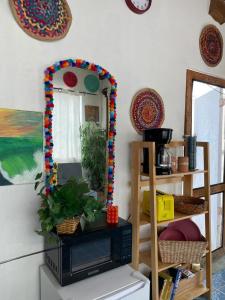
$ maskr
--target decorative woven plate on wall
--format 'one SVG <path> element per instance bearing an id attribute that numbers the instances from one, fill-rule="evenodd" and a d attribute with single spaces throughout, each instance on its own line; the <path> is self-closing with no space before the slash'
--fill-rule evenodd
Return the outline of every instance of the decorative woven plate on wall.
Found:
<path id="1" fill-rule="evenodd" d="M 158 128 L 162 126 L 165 117 L 164 106 L 161 96 L 153 89 L 145 88 L 137 92 L 133 98 L 132 103 L 130 109 L 130 113 L 131 121 L 135 129 L 139 134 L 143 134 L 143 130 L 153 128 Z"/>
<path id="2" fill-rule="evenodd" d="M 34 38 L 45 41 L 50 41 L 62 39 L 68 32 L 72 21 L 72 17 L 71 12 L 66 0 L 9 0 L 9 3 L 15 18 L 20 27 L 28 34 Z"/>
<path id="3" fill-rule="evenodd" d="M 203 60 L 208 66 L 213 67 L 217 66 L 220 62 L 222 58 L 223 54 L 223 39 L 221 34 L 217 27 L 213 25 L 208 25 L 203 28 L 203 29 L 201 33 L 199 42 L 201 55 Z"/>

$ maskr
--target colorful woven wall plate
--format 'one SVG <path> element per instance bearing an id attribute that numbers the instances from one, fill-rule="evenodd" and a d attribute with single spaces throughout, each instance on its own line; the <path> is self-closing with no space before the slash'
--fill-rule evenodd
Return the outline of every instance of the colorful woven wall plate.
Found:
<path id="1" fill-rule="evenodd" d="M 92 75 L 91 74 L 87 75 L 84 79 L 84 83 L 85 87 L 89 92 L 93 93 L 97 92 L 97 89 L 98 91 L 100 85 L 99 80 L 95 75 Z"/>
<path id="2" fill-rule="evenodd" d="M 33 37 L 40 40 L 49 41 L 62 39 L 66 35 L 69 30 L 71 24 L 72 18 L 71 12 L 66 0 L 9 0 L 9 3 L 15 18 L 20 27 L 28 34 Z"/>
<path id="3" fill-rule="evenodd" d="M 133 98 L 130 110 L 131 121 L 135 129 L 139 134 L 143 134 L 143 130 L 153 128 L 158 128 L 162 126 L 164 119 L 164 105 L 162 99 L 158 93 L 154 89 L 145 88 L 137 92 Z"/>
<path id="4" fill-rule="evenodd" d="M 201 56 L 204 61 L 208 66 L 213 67 L 217 66 L 220 62 L 222 58 L 223 54 L 223 39 L 221 34 L 217 27 L 213 25 L 208 25 L 203 28 L 203 29 L 201 33 L 199 43 Z"/>
<path id="5" fill-rule="evenodd" d="M 64 72 L 63 79 L 64 83 L 68 86 L 71 87 L 71 88 L 76 86 L 78 81 L 78 79 L 75 73 L 73 72 L 66 72 L 65 74 Z"/>

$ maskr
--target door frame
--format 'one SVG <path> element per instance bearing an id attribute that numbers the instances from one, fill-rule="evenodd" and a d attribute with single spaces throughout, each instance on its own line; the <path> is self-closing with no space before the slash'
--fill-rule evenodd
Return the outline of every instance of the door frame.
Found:
<path id="1" fill-rule="evenodd" d="M 193 83 L 194 81 L 198 81 L 204 83 L 217 86 L 225 89 L 225 79 L 206 74 L 191 70 L 187 68 L 186 77 L 186 87 L 185 106 L 184 135 L 192 135 L 192 105 Z M 225 254 L 225 171 L 224 174 L 224 182 L 218 184 L 210 185 L 210 195 L 221 193 L 223 193 L 223 216 L 222 223 L 223 221 L 222 228 L 222 244 L 221 248 L 214 250 L 213 254 L 213 258 L 219 257 Z M 200 187 L 193 190 L 194 196 L 199 197 L 204 196 L 204 187 Z"/>

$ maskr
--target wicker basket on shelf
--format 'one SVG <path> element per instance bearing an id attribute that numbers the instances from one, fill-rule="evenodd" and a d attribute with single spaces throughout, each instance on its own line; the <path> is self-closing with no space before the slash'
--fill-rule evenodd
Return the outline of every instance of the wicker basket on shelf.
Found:
<path id="1" fill-rule="evenodd" d="M 208 244 L 205 238 L 203 236 L 201 241 L 172 241 L 164 240 L 158 241 L 160 256 L 163 263 L 200 263 L 201 260 L 203 256 L 206 252 L 206 249 Z"/>
<path id="2" fill-rule="evenodd" d="M 185 214 L 200 214 L 208 210 L 208 204 L 206 200 L 204 199 L 188 196 L 178 196 L 174 195 L 174 205 L 175 211 Z"/>
<path id="3" fill-rule="evenodd" d="M 78 217 L 74 218 L 64 220 L 64 222 L 60 224 L 56 225 L 57 233 L 60 234 L 73 234 L 76 230 L 79 224 L 80 220 L 80 218 Z"/>

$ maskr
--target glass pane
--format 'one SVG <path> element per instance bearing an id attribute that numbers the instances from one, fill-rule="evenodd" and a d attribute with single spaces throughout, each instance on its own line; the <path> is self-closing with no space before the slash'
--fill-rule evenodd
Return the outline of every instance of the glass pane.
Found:
<path id="1" fill-rule="evenodd" d="M 88 267 L 108 261 L 111 259 L 111 239 L 109 238 L 102 238 L 102 239 L 94 241 L 89 242 L 81 243 L 72 248 L 72 271 L 74 272 Z"/>
<path id="2" fill-rule="evenodd" d="M 224 176 L 224 124 L 225 126 L 224 117 L 224 111 L 223 90 L 216 86 L 209 85 L 205 83 L 194 81 L 193 86 L 193 123 L 192 133 L 197 135 L 197 141 L 208 141 L 210 144 L 210 183 L 215 184 L 223 182 Z M 197 169 L 203 169 L 203 156 L 201 152 L 203 150 L 197 149 Z M 203 174 L 195 175 L 194 182 L 194 187 L 199 187 L 204 185 Z"/>
<path id="3" fill-rule="evenodd" d="M 221 247 L 222 247 L 222 237 L 223 217 L 223 193 L 221 193 L 217 194 L 211 195 L 211 239 L 212 250 L 215 250 Z M 193 222 L 194 220 L 198 225 L 203 235 L 205 235 L 205 227 L 204 216 L 199 216 L 201 217 L 197 217 L 193 218 Z"/>

